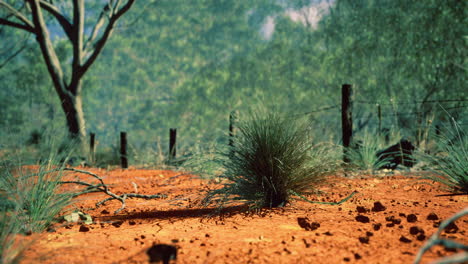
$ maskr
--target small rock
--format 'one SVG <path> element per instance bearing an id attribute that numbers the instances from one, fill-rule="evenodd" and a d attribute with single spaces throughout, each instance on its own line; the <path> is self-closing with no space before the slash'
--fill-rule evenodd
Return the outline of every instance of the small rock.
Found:
<path id="1" fill-rule="evenodd" d="M 370 221 L 369 217 L 363 215 L 359 215 L 355 217 L 356 221 L 363 223 L 369 223 Z"/>
<path id="2" fill-rule="evenodd" d="M 175 260 L 177 257 L 177 248 L 173 246 L 164 244 L 156 244 L 149 248 L 146 252 L 150 259 L 150 263 L 154 263 L 163 262 L 164 264 L 169 263 L 170 260 Z"/>
<path id="3" fill-rule="evenodd" d="M 399 240 L 400 242 L 407 243 L 411 243 L 411 240 L 405 237 L 406 236 L 401 236 Z"/>
<path id="4" fill-rule="evenodd" d="M 297 219 L 299 226 L 307 231 L 312 231 L 317 229 L 320 227 L 320 223 L 316 222 L 312 222 L 306 217 L 298 217 Z"/>
<path id="5" fill-rule="evenodd" d="M 452 234 L 457 233 L 459 229 L 458 227 L 455 223 L 451 222 L 445 229 L 445 233 Z"/>
<path id="6" fill-rule="evenodd" d="M 413 223 L 417 221 L 417 216 L 414 214 L 409 214 L 406 218 L 408 219 L 406 220 L 410 223 Z"/>
<path id="7" fill-rule="evenodd" d="M 370 209 L 374 212 L 377 212 L 386 210 L 386 207 L 381 204 L 383 203 L 378 202 L 374 202 L 374 205 L 372 209 Z"/>
<path id="8" fill-rule="evenodd" d="M 362 259 L 362 256 L 360 254 L 356 253 L 354 253 L 354 256 L 356 260 Z"/>
<path id="9" fill-rule="evenodd" d="M 438 220 L 439 219 L 437 215 L 435 213 L 431 213 L 427 216 L 427 220 Z"/>
<path id="10" fill-rule="evenodd" d="M 360 237 L 358 238 L 361 243 L 363 243 L 368 244 L 369 242 L 369 237 Z"/>
<path id="11" fill-rule="evenodd" d="M 123 221 L 115 221 L 117 222 L 113 222 L 112 224 L 114 227 L 119 228 L 123 223 Z"/>
<path id="12" fill-rule="evenodd" d="M 412 226 L 414 227 L 411 227 L 409 231 L 411 235 L 424 234 L 424 230 L 423 230 L 420 228 L 416 226 Z"/>
<path id="13" fill-rule="evenodd" d="M 415 238 L 419 241 L 424 241 L 426 238 L 425 234 L 420 234 Z"/>
<path id="14" fill-rule="evenodd" d="M 373 233 L 368 231 L 366 233 L 367 238 L 368 237 L 374 236 L 373 235 Z"/>
<path id="15" fill-rule="evenodd" d="M 87 232 L 91 229 L 90 228 L 84 225 L 81 225 L 79 229 L 79 232 Z"/>
<path id="16" fill-rule="evenodd" d="M 373 228 L 375 232 L 376 231 L 380 230 L 380 229 L 382 225 L 381 223 L 375 223 L 377 224 L 373 224 Z"/>
<path id="17" fill-rule="evenodd" d="M 356 211 L 359 213 L 365 213 L 369 211 L 368 209 L 367 209 L 363 206 L 357 206 Z"/>

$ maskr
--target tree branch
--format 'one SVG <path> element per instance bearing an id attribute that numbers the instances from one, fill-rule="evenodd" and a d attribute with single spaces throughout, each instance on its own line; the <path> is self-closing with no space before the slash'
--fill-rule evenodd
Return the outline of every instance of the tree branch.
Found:
<path id="1" fill-rule="evenodd" d="M 104 32 L 100 39 L 96 42 L 95 47 L 91 54 L 87 60 L 82 67 L 80 73 L 82 75 L 86 72 L 96 59 L 102 50 L 105 44 L 112 33 L 115 24 L 118 19 L 131 8 L 132 5 L 134 4 L 135 0 L 128 0 L 127 2 L 120 10 L 116 11 L 114 9 L 113 15 L 109 18 L 109 22 L 106 27 Z"/>
<path id="2" fill-rule="evenodd" d="M 50 74 L 55 88 L 57 92 L 61 97 L 65 94 L 71 95 L 66 89 L 66 85 L 63 78 L 63 72 L 61 67 L 60 62 L 55 52 L 54 48 L 50 39 L 48 31 L 44 21 L 40 6 L 39 0 L 27 0 L 30 5 L 34 26 L 35 24 L 36 38 L 39 44 L 45 63 Z"/>
<path id="3" fill-rule="evenodd" d="M 6 19 L 0 18 L 0 25 L 4 25 L 8 26 L 13 27 L 27 31 L 31 33 L 35 33 L 34 28 L 30 27 L 27 25 L 22 24 L 10 21 Z"/>
<path id="4" fill-rule="evenodd" d="M 73 53 L 72 70 L 72 75 L 70 83 L 69 88 L 73 94 L 77 94 L 82 87 L 78 84 L 81 77 L 80 70 L 83 57 L 83 45 L 84 23 L 85 10 L 84 5 L 84 0 L 73 0 L 73 15 L 72 38 Z"/>
<path id="5" fill-rule="evenodd" d="M 93 43 L 97 36 L 101 28 L 104 24 L 106 17 L 105 15 L 108 11 L 109 13 L 109 6 L 108 4 L 103 7 L 103 10 L 100 15 L 87 41 L 86 42 L 84 49 L 85 52 L 90 49 L 90 45 Z"/>
<path id="6" fill-rule="evenodd" d="M 2 7 L 2 6 L 11 14 L 24 23 L 24 25 L 32 29 L 34 29 L 34 25 L 20 12 L 13 7 L 2 0 L 0 0 L 0 7 Z M 12 23 L 14 23 L 13 21 Z"/>
<path id="7" fill-rule="evenodd" d="M 73 42 L 72 33 L 72 26 L 66 17 L 59 11 L 57 7 L 48 2 L 41 0 L 40 3 L 41 7 L 56 18 L 56 19 L 62 27 L 68 38 L 71 42 Z"/>

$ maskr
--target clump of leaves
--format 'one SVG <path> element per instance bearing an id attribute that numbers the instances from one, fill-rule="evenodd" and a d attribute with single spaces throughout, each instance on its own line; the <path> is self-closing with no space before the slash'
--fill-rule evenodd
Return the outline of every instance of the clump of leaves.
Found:
<path id="1" fill-rule="evenodd" d="M 429 164 L 435 174 L 426 177 L 441 183 L 448 187 L 449 191 L 456 193 L 461 193 L 468 194 L 468 136 L 459 127 L 455 121 L 453 121 L 454 132 L 443 134 L 437 137 L 438 141 L 437 145 L 440 152 L 432 155 L 424 154 L 422 158 Z"/>
<path id="2" fill-rule="evenodd" d="M 209 192 L 206 201 L 210 201 L 216 197 L 221 198 L 222 204 L 231 201 L 239 201 L 244 202 L 255 208 L 269 208 L 283 206 L 290 201 L 292 195 L 302 195 L 313 193 L 316 187 L 324 181 L 324 176 L 332 172 L 336 167 L 337 162 L 329 147 L 321 146 L 312 146 L 309 127 L 305 122 L 286 118 L 276 113 L 253 113 L 248 121 L 238 122 L 237 134 L 231 146 L 221 153 L 221 160 L 224 171 L 220 177 L 223 187 Z"/>

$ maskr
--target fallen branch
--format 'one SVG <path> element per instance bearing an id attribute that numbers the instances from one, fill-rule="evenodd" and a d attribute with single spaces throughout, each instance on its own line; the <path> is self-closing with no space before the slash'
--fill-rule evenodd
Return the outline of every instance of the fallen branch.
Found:
<path id="1" fill-rule="evenodd" d="M 126 193 L 119 195 L 112 193 L 101 177 L 93 173 L 87 171 L 70 168 L 61 168 L 65 171 L 70 171 L 84 174 L 89 175 L 95 178 L 101 182 L 95 185 L 86 182 L 78 181 L 63 181 L 59 183 L 64 184 L 75 184 L 87 186 L 87 188 L 81 192 L 74 195 L 75 197 L 86 193 L 93 192 L 103 192 L 111 197 L 109 197 L 96 203 L 96 208 L 111 200 L 119 200 L 122 204 L 122 206 L 114 212 L 116 214 L 123 210 L 126 206 L 125 202 L 127 198 L 135 198 L 150 199 L 165 198 L 168 196 L 164 194 L 146 195 L 134 193 Z"/>
<path id="2" fill-rule="evenodd" d="M 339 205 L 347 201 L 351 198 L 357 193 L 358 193 L 357 191 L 353 191 L 350 195 L 338 202 L 328 202 L 312 201 L 308 199 L 302 195 L 295 192 L 291 190 L 290 189 L 290 193 L 294 195 L 299 197 L 305 201 L 311 203 L 319 204 L 332 205 Z"/>
<path id="3" fill-rule="evenodd" d="M 468 259 L 468 246 L 448 239 L 444 239 L 440 238 L 440 235 L 445 228 L 450 224 L 455 221 L 459 218 L 463 216 L 468 215 L 468 206 L 461 211 L 457 213 L 450 218 L 442 222 L 439 227 L 436 233 L 435 233 L 430 237 L 419 251 L 415 259 L 414 264 L 419 264 L 424 253 L 432 247 L 436 245 L 441 245 L 447 248 L 464 250 L 464 252 L 443 258 L 431 263 L 443 264 L 444 263 L 465 263 Z"/>

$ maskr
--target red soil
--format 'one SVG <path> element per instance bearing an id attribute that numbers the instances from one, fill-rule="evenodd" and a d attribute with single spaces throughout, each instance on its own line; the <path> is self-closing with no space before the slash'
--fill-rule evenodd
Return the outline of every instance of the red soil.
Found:
<path id="1" fill-rule="evenodd" d="M 122 205 L 115 199 L 92 211 L 95 203 L 108 197 L 100 192 L 80 196 L 75 206 L 80 210 L 91 215 L 95 223 L 88 225 L 80 224 L 56 225 L 55 231 L 34 235 L 28 238 L 38 238 L 26 252 L 22 263 L 150 263 L 145 251 L 154 244 L 166 244 L 175 246 L 178 250 L 176 263 L 412 263 L 419 249 L 436 230 L 439 223 L 467 206 L 468 196 L 435 196 L 444 193 L 438 183 L 407 176 L 365 177 L 346 178 L 342 177 L 331 177 L 328 184 L 321 188 L 324 193 L 320 196 L 309 196 L 308 199 L 318 201 L 339 201 L 355 190 L 359 192 L 352 199 L 340 205 L 329 205 L 313 204 L 300 200 L 295 200 L 285 207 L 248 213 L 243 206 L 229 206 L 220 214 L 212 207 L 204 208 L 199 205 L 204 191 L 215 186 L 213 182 L 171 171 L 130 169 L 109 171 L 96 169 L 89 170 L 104 178 L 113 193 L 167 194 L 167 198 L 147 200 L 135 198 L 127 200 L 125 209 L 116 215 L 112 213 Z M 446 230 L 442 236 L 467 244 L 468 216 L 456 221 L 457 229 Z M 423 264 L 440 257 L 455 254 L 438 245 L 424 255 Z M 377 201 L 385 207 L 379 211 L 373 210 Z M 439 220 L 428 220 L 430 214 L 436 214 Z M 83 179 L 91 181 L 91 176 L 79 175 Z"/>

